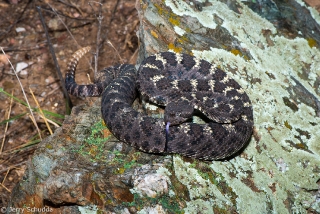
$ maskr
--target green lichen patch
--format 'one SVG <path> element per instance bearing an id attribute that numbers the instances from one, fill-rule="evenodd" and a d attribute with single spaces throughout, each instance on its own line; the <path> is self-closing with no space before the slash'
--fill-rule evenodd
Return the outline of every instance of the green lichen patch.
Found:
<path id="1" fill-rule="evenodd" d="M 79 153 L 79 154 L 84 156 L 89 157 L 92 162 L 100 161 L 105 159 L 105 149 L 104 151 L 105 142 L 110 138 L 111 134 L 107 136 L 104 135 L 106 128 L 103 124 L 104 123 L 100 120 L 91 127 L 91 134 L 86 138 L 84 143 L 81 144 L 79 148 L 75 148 L 74 147 L 73 152 Z"/>
<path id="2" fill-rule="evenodd" d="M 123 202 L 122 205 L 126 207 L 135 207 L 138 211 L 145 207 L 151 207 L 156 205 L 159 204 L 164 208 L 167 213 L 172 213 L 183 214 L 182 208 L 177 202 L 174 197 L 170 197 L 166 195 L 154 198 L 148 197 L 142 197 L 138 194 L 134 193 L 134 198 L 132 202 Z"/>
<path id="3" fill-rule="evenodd" d="M 142 164 L 137 163 L 135 159 L 131 159 L 131 161 L 129 157 L 129 161 L 127 158 L 126 160 L 118 157 L 114 159 L 114 163 L 115 162 L 119 164 L 119 166 L 114 172 L 114 174 L 123 174 L 125 171 L 134 167 L 141 166 Z"/>

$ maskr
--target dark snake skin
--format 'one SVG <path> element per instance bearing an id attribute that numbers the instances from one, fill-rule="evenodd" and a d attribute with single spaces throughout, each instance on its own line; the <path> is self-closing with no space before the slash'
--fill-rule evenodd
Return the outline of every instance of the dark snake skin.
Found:
<path id="1" fill-rule="evenodd" d="M 70 60 L 65 82 L 69 93 L 78 97 L 95 96 L 102 95 L 101 106 L 102 116 L 107 126 L 117 139 L 147 153 L 176 153 L 189 157 L 206 160 L 221 159 L 230 156 L 240 150 L 248 141 L 252 134 L 253 126 L 253 113 L 251 103 L 248 96 L 236 81 L 228 77 L 226 73 L 205 60 L 201 60 L 186 54 L 178 54 L 170 52 L 159 53 L 145 59 L 141 64 L 138 73 L 133 65 L 124 64 L 107 68 L 100 72 L 95 84 L 87 85 L 78 85 L 75 81 L 75 72 L 78 60 L 91 49 L 87 47 L 76 52 Z M 137 96 L 137 89 L 145 99 L 162 106 L 166 106 L 164 119 L 155 118 L 142 114 L 132 108 L 132 104 Z M 192 117 L 196 113 L 207 122 L 203 124 L 192 123 Z"/>

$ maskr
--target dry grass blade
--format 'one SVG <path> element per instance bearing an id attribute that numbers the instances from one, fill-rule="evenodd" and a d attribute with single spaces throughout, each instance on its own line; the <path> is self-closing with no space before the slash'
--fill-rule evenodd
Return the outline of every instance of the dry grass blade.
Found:
<path id="1" fill-rule="evenodd" d="M 45 120 L 49 123 L 53 125 L 58 128 L 59 127 L 61 126 L 59 125 L 53 121 L 47 118 L 47 116 L 46 118 L 44 114 L 42 117 L 41 113 L 39 116 L 44 120 Z"/>
<path id="2" fill-rule="evenodd" d="M 1 186 L 7 190 L 8 192 L 12 192 L 5 186 L 4 187 L 4 183 L 9 172 L 10 172 L 11 168 L 8 168 L 8 169 L 4 178 L 2 182 L 1 181 Z"/>
<path id="3" fill-rule="evenodd" d="M 34 125 L 35 126 L 37 127 L 37 123 L 33 114 L 32 117 L 29 113 L 28 115 L 30 119 Z M 42 140 L 41 134 L 40 130 L 38 128 L 39 131 L 38 131 L 40 139 Z"/>
<path id="4" fill-rule="evenodd" d="M 121 57 L 119 53 L 110 40 L 107 40 L 107 42 L 115 51 L 122 63 L 124 63 L 124 61 Z"/>
<path id="5" fill-rule="evenodd" d="M 7 122 L 5 128 L 4 134 L 3 137 L 4 135 L 2 142 L 0 150 L 0 154 L 2 153 L 3 149 L 6 136 L 7 130 L 8 130 L 8 126 L 9 122 Z M 10 102 L 9 109 L 7 113 L 7 119 L 10 119 L 10 117 L 12 105 L 13 98 L 11 96 Z M 11 94 L 13 95 L 13 90 Z"/>
<path id="6" fill-rule="evenodd" d="M 28 147 L 38 144 L 38 142 L 27 142 L 23 144 L 13 148 L 5 151 L 6 152 L 3 152 L 4 155 L 11 154 L 15 153 Z"/>
<path id="7" fill-rule="evenodd" d="M 9 192 L 11 193 L 11 191 L 5 186 L 1 183 L 0 185 Z"/>
<path id="8" fill-rule="evenodd" d="M 35 122 L 35 120 L 34 115 L 28 100 L 23 87 L 19 77 L 18 76 L 15 69 L 14 68 L 11 62 L 4 51 L 2 47 L 0 47 L 2 52 L 6 57 L 8 62 L 9 62 L 11 67 L 13 70 L 16 77 L 18 81 L 24 97 L 26 102 L 32 118 L 34 122 L 35 128 L 36 126 L 37 131 L 39 134 L 40 139 L 42 140 L 41 136 L 41 132 L 40 132 L 39 128 Z"/>
<path id="9" fill-rule="evenodd" d="M 31 88 L 29 88 L 30 92 L 31 93 L 34 100 L 36 104 L 39 109 L 41 116 L 42 114 L 42 118 L 43 118 L 46 125 L 51 135 L 53 134 L 53 133 L 48 123 L 47 119 L 44 114 L 35 96 L 34 95 L 33 90 L 32 92 Z"/>

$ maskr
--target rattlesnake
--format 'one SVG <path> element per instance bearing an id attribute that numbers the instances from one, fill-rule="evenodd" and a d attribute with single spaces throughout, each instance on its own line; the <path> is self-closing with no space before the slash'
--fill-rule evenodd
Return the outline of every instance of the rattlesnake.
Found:
<path id="1" fill-rule="evenodd" d="M 237 82 L 216 66 L 208 62 L 186 54 L 179 54 L 171 52 L 162 52 L 149 57 L 144 60 L 137 71 L 133 65 L 123 64 L 107 68 L 101 71 L 98 76 L 95 84 L 85 85 L 78 85 L 75 81 L 75 72 L 79 59 L 91 49 L 87 47 L 77 51 L 72 57 L 69 63 L 65 81 L 67 90 L 71 94 L 79 97 L 94 96 L 102 96 L 101 103 L 102 116 L 107 126 L 116 138 L 140 150 L 150 153 L 176 153 L 189 157 L 207 160 L 220 159 L 230 156 L 240 150 L 250 138 L 253 128 L 253 113 L 251 103 L 247 95 Z M 164 118 L 156 118 L 140 113 L 132 108 L 132 103 L 137 97 L 137 88 L 143 98 L 160 106 L 166 106 Z M 207 122 L 203 124 L 196 124 L 191 121 L 195 112 Z"/>

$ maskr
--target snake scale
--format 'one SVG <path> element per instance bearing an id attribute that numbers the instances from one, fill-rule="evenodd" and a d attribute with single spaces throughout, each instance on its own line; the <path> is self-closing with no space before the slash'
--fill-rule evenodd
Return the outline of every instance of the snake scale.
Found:
<path id="1" fill-rule="evenodd" d="M 223 159 L 239 151 L 248 141 L 252 134 L 253 126 L 253 112 L 251 103 L 248 96 L 236 81 L 228 77 L 226 73 L 213 64 L 186 54 L 180 54 L 169 52 L 162 52 L 149 57 L 144 60 L 137 71 L 133 65 L 123 64 L 107 68 L 99 72 L 95 84 L 79 85 L 75 82 L 75 72 L 78 62 L 83 55 L 90 51 L 90 47 L 85 47 L 74 53 L 69 62 L 65 82 L 68 93 L 77 97 L 102 96 L 101 103 L 102 116 L 107 126 L 116 138 L 138 149 L 148 153 L 176 153 L 189 157 L 206 160 Z M 132 104 L 138 95 L 138 90 L 144 99 L 161 106 L 165 106 L 164 118 L 155 118 L 139 112 L 132 108 Z M 192 117 L 195 113 L 205 120 L 204 124 L 192 123 Z"/>

